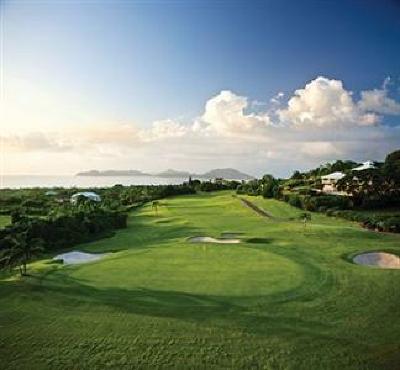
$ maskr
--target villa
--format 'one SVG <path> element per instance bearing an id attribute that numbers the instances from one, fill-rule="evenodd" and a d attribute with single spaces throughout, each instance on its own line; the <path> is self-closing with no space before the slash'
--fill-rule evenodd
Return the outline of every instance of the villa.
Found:
<path id="1" fill-rule="evenodd" d="M 344 192 L 338 191 L 336 187 L 337 182 L 345 176 L 345 173 L 341 172 L 335 172 L 327 175 L 321 176 L 322 186 L 322 192 L 330 194 L 341 195 L 346 195 L 346 193 Z M 351 171 L 361 171 L 370 169 L 374 169 L 376 168 L 373 162 L 371 161 L 366 161 L 361 165 L 357 167 L 352 169 Z M 353 178 L 356 179 L 356 177 Z"/>
<path id="2" fill-rule="evenodd" d="M 78 200 L 80 197 L 84 197 L 88 199 L 96 202 L 100 202 L 101 201 L 101 197 L 97 193 L 88 191 L 84 192 L 80 192 L 76 193 L 71 196 L 70 201 L 72 204 L 76 204 Z"/>
<path id="3" fill-rule="evenodd" d="M 377 169 L 372 161 L 368 161 L 366 162 L 365 162 L 360 166 L 352 169 L 352 171 L 360 171 L 370 169 Z"/>
<path id="4" fill-rule="evenodd" d="M 321 176 L 322 184 L 322 192 L 326 193 L 335 194 L 341 193 L 343 192 L 339 192 L 336 188 L 336 183 L 345 176 L 345 174 L 341 172 L 336 172 L 323 176 Z"/>

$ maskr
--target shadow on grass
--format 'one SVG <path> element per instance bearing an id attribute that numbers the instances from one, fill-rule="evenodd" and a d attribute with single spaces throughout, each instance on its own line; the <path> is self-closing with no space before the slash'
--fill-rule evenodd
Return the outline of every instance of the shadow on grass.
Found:
<path id="1" fill-rule="evenodd" d="M 260 244 L 268 244 L 272 242 L 272 239 L 270 238 L 261 238 L 257 237 L 255 238 L 250 238 L 246 240 L 245 241 L 249 243 Z"/>
<path id="2" fill-rule="evenodd" d="M 315 321 L 304 320 L 296 316 L 285 315 L 280 312 L 277 306 L 272 305 L 248 306 L 235 303 L 235 297 L 225 297 L 194 294 L 176 291 L 168 291 L 143 288 L 130 289 L 116 288 L 107 288 L 101 289 L 83 284 L 79 281 L 60 273 L 57 280 L 48 285 L 32 285 L 31 289 L 37 299 L 43 298 L 46 306 L 51 305 L 58 306 L 69 312 L 79 312 L 80 308 L 86 312 L 92 305 L 94 314 L 102 306 L 107 306 L 119 312 L 151 317 L 176 319 L 203 325 L 210 325 L 228 329 L 237 329 L 252 334 L 264 335 L 279 334 L 283 331 L 294 334 L 318 333 L 326 332 L 331 326 Z M 253 298 L 263 300 L 262 296 Z"/>
<path id="3" fill-rule="evenodd" d="M 292 260 L 303 267 L 303 277 L 297 286 L 285 291 L 264 295 L 243 297 L 200 294 L 178 291 L 159 290 L 140 287 L 129 289 L 114 287 L 100 288 L 88 285 L 84 281 L 71 277 L 62 270 L 53 270 L 50 279 L 32 279 L 29 284 L 35 292 L 36 299 L 43 299 L 48 304 L 63 307 L 68 311 L 75 311 L 81 307 L 87 310 L 89 305 L 95 311 L 102 306 L 107 306 L 118 312 L 152 317 L 176 319 L 193 323 L 220 326 L 226 328 L 236 328 L 245 332 L 263 335 L 269 335 L 280 330 L 293 333 L 325 332 L 331 327 L 320 322 L 303 320 L 297 315 L 283 314 L 282 307 L 288 302 L 309 302 L 322 299 L 329 294 L 334 286 L 334 280 L 331 275 L 317 265 L 307 253 L 299 253 L 294 249 L 283 249 L 278 246 L 270 245 L 267 249 L 261 244 L 256 244 L 245 247 L 270 252 L 275 253 Z"/>

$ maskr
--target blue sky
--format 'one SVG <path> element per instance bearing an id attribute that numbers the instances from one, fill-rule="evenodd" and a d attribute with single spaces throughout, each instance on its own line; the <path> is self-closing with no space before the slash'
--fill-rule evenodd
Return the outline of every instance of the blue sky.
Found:
<path id="1" fill-rule="evenodd" d="M 34 1 L 2 1 L 3 33 L 4 88 L 6 95 L 18 94 L 19 99 L 26 93 L 25 101 L 34 101 L 33 96 L 49 96 L 57 101 L 50 105 L 61 107 L 51 114 L 24 119 L 24 130 L 30 134 L 40 131 L 50 136 L 49 124 L 54 130 L 76 125 L 93 125 L 97 122 L 135 125 L 135 129 L 150 129 L 155 121 L 170 119 L 189 126 L 205 112 L 205 103 L 225 89 L 245 97 L 251 102 L 243 108 L 245 113 L 269 110 L 266 104 L 278 91 L 285 94 L 284 103 L 291 99 L 295 90 L 304 88 L 306 84 L 319 76 L 342 81 L 345 91 L 352 91 L 354 100 L 359 100 L 361 91 L 380 89 L 385 78 L 392 77 L 385 88 L 391 99 L 398 101 L 400 96 L 400 4 L 396 1 L 285 0 L 243 1 Z M 382 115 L 379 124 L 395 126 L 399 120 L 397 114 Z M 308 166 L 324 159 L 316 154 L 314 159 L 289 165 Z M 160 163 L 160 167 L 169 164 L 176 167 L 192 165 L 188 162 L 180 162 L 175 158 L 167 163 Z M 20 166 L 23 156 L 19 151 L 14 163 L 19 172 L 27 170 Z M 209 167 L 210 163 L 195 161 L 195 167 Z M 250 170 L 258 173 L 264 171 L 260 164 Z M 68 171 L 80 169 L 72 160 Z M 348 151 L 337 151 L 335 155 L 351 155 Z M 226 164 L 235 164 L 237 159 L 221 161 Z M 255 101 L 264 102 L 263 106 L 250 103 Z M 34 165 L 35 172 L 41 172 L 39 165 Z M 61 113 L 59 119 L 55 118 L 57 110 Z M 375 150 L 371 155 L 383 156 Z M 100 166 L 100 160 L 90 165 Z M 9 128 L 13 126 L 11 113 Z M 43 102 L 34 102 L 37 108 Z M 114 166 L 113 162 L 107 161 L 107 165 Z"/>

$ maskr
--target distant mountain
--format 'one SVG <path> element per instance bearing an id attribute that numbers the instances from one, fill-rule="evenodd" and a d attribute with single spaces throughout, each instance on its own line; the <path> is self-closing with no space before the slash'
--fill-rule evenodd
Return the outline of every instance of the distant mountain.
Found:
<path id="1" fill-rule="evenodd" d="M 197 174 L 191 173 L 187 171 L 182 171 L 171 169 L 155 174 L 148 174 L 138 170 L 106 170 L 102 171 L 98 170 L 93 170 L 85 171 L 77 173 L 77 176 L 151 176 L 167 178 L 180 178 L 187 179 L 190 177 L 200 179 L 208 179 L 221 178 L 229 180 L 249 180 L 255 178 L 249 175 L 232 168 L 224 168 L 222 169 L 214 169 L 202 174 Z"/>
<path id="2" fill-rule="evenodd" d="M 92 170 L 88 171 L 78 172 L 76 176 L 148 176 L 148 174 L 142 172 L 137 170 L 106 170 L 102 171 L 96 170 Z"/>
<path id="3" fill-rule="evenodd" d="M 249 175 L 232 168 L 224 168 L 222 169 L 214 169 L 207 172 L 203 174 L 194 176 L 193 177 L 205 178 L 210 179 L 217 178 L 221 178 L 229 180 L 248 180 L 253 179 L 255 178 Z"/>
<path id="4" fill-rule="evenodd" d="M 190 176 L 193 178 L 204 179 L 208 179 L 221 178 L 231 180 L 249 180 L 255 178 L 249 175 L 232 168 L 224 168 L 222 169 L 214 169 L 202 174 L 197 174 L 186 171 L 180 171 L 169 169 L 156 175 L 156 176 L 163 177 L 188 178 Z"/>
<path id="5" fill-rule="evenodd" d="M 169 169 L 163 172 L 153 175 L 158 177 L 177 178 L 187 178 L 192 175 L 189 172 L 185 171 L 179 171 L 177 170 Z"/>

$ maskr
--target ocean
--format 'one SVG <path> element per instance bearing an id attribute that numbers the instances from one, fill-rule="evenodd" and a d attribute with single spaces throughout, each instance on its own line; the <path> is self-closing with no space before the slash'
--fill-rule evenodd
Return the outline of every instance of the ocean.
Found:
<path id="1" fill-rule="evenodd" d="M 117 184 L 126 185 L 157 185 L 180 184 L 189 179 L 185 178 L 165 178 L 153 176 L 55 176 L 33 175 L 4 175 L 0 177 L 0 188 L 32 188 L 41 187 L 45 188 L 52 187 L 63 187 L 67 188 L 74 187 L 85 188 L 106 187 L 110 187 Z"/>

